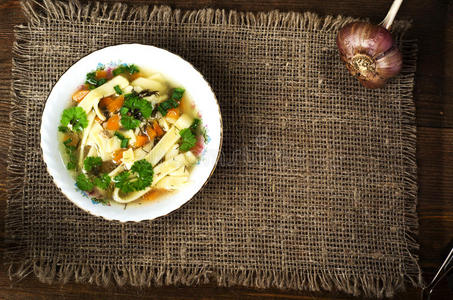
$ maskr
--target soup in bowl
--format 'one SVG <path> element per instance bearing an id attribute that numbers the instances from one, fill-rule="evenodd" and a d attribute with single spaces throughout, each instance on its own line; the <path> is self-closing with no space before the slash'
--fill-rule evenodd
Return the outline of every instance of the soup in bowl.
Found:
<path id="1" fill-rule="evenodd" d="M 55 183 L 73 203 L 92 214 L 111 220 L 136 221 L 151 219 L 167 214 L 190 200 L 208 180 L 214 169 L 220 153 L 222 131 L 220 110 L 213 92 L 200 73 L 180 57 L 155 47 L 135 44 L 126 44 L 101 49 L 83 58 L 66 71 L 53 88 L 46 103 L 41 128 L 41 143 L 44 160 Z"/>

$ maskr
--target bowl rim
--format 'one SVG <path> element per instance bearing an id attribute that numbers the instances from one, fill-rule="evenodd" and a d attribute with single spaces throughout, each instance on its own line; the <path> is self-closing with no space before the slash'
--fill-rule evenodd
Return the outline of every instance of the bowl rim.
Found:
<path id="1" fill-rule="evenodd" d="M 41 117 L 40 132 L 40 145 L 42 158 L 45 164 L 47 171 L 55 185 L 68 200 L 76 206 L 87 213 L 96 217 L 100 217 L 108 221 L 116 221 L 122 223 L 126 223 L 131 222 L 136 223 L 144 221 L 149 221 L 164 217 L 169 215 L 188 203 L 203 189 L 211 178 L 217 167 L 220 157 L 223 144 L 223 120 L 219 102 L 210 84 L 203 75 L 194 65 L 183 58 L 179 55 L 165 49 L 151 45 L 136 43 L 122 43 L 104 47 L 97 49 L 82 56 L 72 63 L 58 78 L 47 95 L 46 99 Z M 94 53 L 104 50 L 108 48 L 121 47 L 121 46 L 132 47 L 138 46 L 141 47 L 149 47 L 175 57 L 181 60 L 190 66 L 197 73 L 198 73 L 211 92 L 218 112 L 219 120 L 219 146 L 217 150 L 217 156 L 210 172 L 206 179 L 197 191 L 189 198 L 176 207 L 172 207 L 167 210 L 161 215 L 150 218 L 131 219 L 108 217 L 102 214 L 91 211 L 87 208 L 84 208 L 79 202 L 72 199 L 62 187 L 56 182 L 54 177 L 45 158 L 44 151 L 45 147 L 43 146 L 44 142 L 43 131 L 44 115 L 46 111 L 48 100 L 54 91 L 56 86 L 65 75 L 79 62 Z"/>

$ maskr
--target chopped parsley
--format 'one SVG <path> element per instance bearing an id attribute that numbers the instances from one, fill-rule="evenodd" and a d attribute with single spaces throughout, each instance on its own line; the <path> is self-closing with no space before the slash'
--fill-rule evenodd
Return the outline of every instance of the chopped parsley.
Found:
<path id="1" fill-rule="evenodd" d="M 72 170 L 76 169 L 77 163 L 76 151 L 76 147 L 69 144 L 73 143 L 71 142 L 73 141 L 72 138 L 68 138 L 68 139 L 63 142 L 63 143 L 65 147 L 65 151 L 68 156 L 69 160 L 66 166 L 68 170 Z"/>
<path id="2" fill-rule="evenodd" d="M 109 174 L 104 173 L 99 176 L 100 177 L 95 177 L 93 180 L 94 185 L 104 190 L 105 190 L 109 187 L 111 180 L 111 178 L 107 175 Z"/>
<path id="3" fill-rule="evenodd" d="M 88 177 L 84 173 L 80 173 L 77 177 L 76 180 L 76 184 L 79 189 L 85 191 L 89 191 L 93 190 L 94 186 L 94 185 Z"/>
<path id="4" fill-rule="evenodd" d="M 142 115 L 141 116 L 146 119 L 146 118 L 150 117 L 153 110 L 152 104 L 148 101 L 140 97 L 137 93 L 133 92 L 132 93 L 125 95 L 125 99 L 123 107 L 127 108 L 136 115 L 137 115 L 138 111 L 140 113 L 138 116 Z"/>
<path id="5" fill-rule="evenodd" d="M 89 156 L 85 158 L 84 163 L 84 169 L 88 172 L 90 172 L 96 168 L 97 168 L 102 165 L 102 159 L 99 157 L 95 157 Z"/>
<path id="6" fill-rule="evenodd" d="M 190 127 L 191 130 L 196 130 L 199 126 L 201 122 L 201 120 L 197 118 L 193 120 L 193 122 Z"/>
<path id="7" fill-rule="evenodd" d="M 184 152 L 188 151 L 196 145 L 197 140 L 195 136 L 190 129 L 191 128 L 186 128 L 182 130 L 179 133 L 181 137 L 181 141 L 180 148 L 179 146 L 180 151 Z"/>
<path id="8" fill-rule="evenodd" d="M 96 75 L 96 71 L 92 71 L 94 72 L 87 73 L 85 83 L 88 84 L 90 89 L 92 89 L 100 86 L 107 82 L 107 79 L 103 78 L 97 79 Z"/>
<path id="9" fill-rule="evenodd" d="M 120 95 L 123 93 L 119 85 L 115 85 L 117 86 L 114 86 L 114 89 L 117 94 Z"/>
<path id="10" fill-rule="evenodd" d="M 92 179 L 83 173 L 81 173 L 77 176 L 76 180 L 76 184 L 78 188 L 84 191 L 91 192 L 95 186 L 96 186 L 104 190 L 108 189 L 109 186 L 111 181 L 110 177 L 106 174 L 105 173 L 99 176 Z"/>
<path id="11" fill-rule="evenodd" d="M 129 65 L 122 65 L 114 69 L 112 73 L 115 76 L 119 75 L 123 73 L 127 73 L 131 75 L 139 72 L 139 70 L 137 66 L 133 64 Z"/>
<path id="12" fill-rule="evenodd" d="M 168 100 L 161 102 L 158 107 L 157 106 L 159 112 L 164 116 L 167 114 L 168 110 L 174 108 L 178 107 L 179 103 L 176 101 L 172 99 L 168 99 Z"/>
<path id="13" fill-rule="evenodd" d="M 183 88 L 174 88 L 171 97 L 167 100 L 161 102 L 157 108 L 160 113 L 164 116 L 166 115 L 169 109 L 175 108 L 179 106 L 179 103 L 185 91 Z"/>
<path id="14" fill-rule="evenodd" d="M 71 107 L 64 110 L 61 118 L 60 125 L 58 128 L 60 132 L 67 132 L 69 128 L 68 129 L 68 125 L 71 125 L 73 131 L 78 132 L 82 131 L 82 130 L 88 126 L 88 121 L 87 116 L 83 108 L 79 107 Z"/>
<path id="15" fill-rule="evenodd" d="M 125 171 L 114 177 L 114 181 L 121 192 L 126 194 L 135 191 L 139 191 L 144 189 L 151 185 L 153 178 L 154 171 L 152 166 L 147 160 L 143 159 L 135 162 L 132 166 L 130 171 Z"/>
<path id="16" fill-rule="evenodd" d="M 127 148 L 129 142 L 129 138 L 127 138 L 122 134 L 117 131 L 116 131 L 114 135 L 120 139 L 121 143 L 121 148 Z"/>
<path id="17" fill-rule="evenodd" d="M 134 188 L 132 184 L 131 185 L 131 180 L 130 175 L 131 177 L 131 172 L 129 171 L 124 171 L 114 177 L 115 185 L 119 188 L 121 192 L 126 194 L 134 191 Z"/>
<path id="18" fill-rule="evenodd" d="M 134 92 L 125 95 L 125 99 L 123 107 L 119 110 L 122 117 L 121 122 L 122 126 L 126 129 L 134 129 L 139 126 L 142 118 L 146 118 L 150 117 L 153 110 L 152 104 L 148 101 L 140 97 L 136 92 Z"/>
<path id="19" fill-rule="evenodd" d="M 128 130 L 137 128 L 140 124 L 140 120 L 138 120 L 131 116 L 126 115 L 121 117 L 121 125 L 122 125 L 124 129 Z"/>

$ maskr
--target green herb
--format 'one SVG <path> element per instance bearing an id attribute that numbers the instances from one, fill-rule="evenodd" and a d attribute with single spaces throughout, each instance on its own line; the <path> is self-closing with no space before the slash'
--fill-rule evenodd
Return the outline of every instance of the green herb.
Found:
<path id="1" fill-rule="evenodd" d="M 86 76 L 86 83 L 89 84 L 96 86 L 97 86 L 96 72 L 94 70 L 93 72 L 87 73 Z"/>
<path id="2" fill-rule="evenodd" d="M 58 126 L 58 130 L 63 133 L 64 133 L 68 132 L 68 128 L 65 126 Z"/>
<path id="3" fill-rule="evenodd" d="M 69 139 L 66 139 L 63 143 L 67 149 L 75 149 L 75 147 L 70 145 L 72 142 L 73 141 L 72 138 L 67 138 Z"/>
<path id="4" fill-rule="evenodd" d="M 195 120 L 194 118 L 192 125 L 191 123 L 190 129 L 194 131 L 195 130 L 198 128 L 201 122 L 201 120 L 197 118 Z"/>
<path id="5" fill-rule="evenodd" d="M 119 85 L 115 85 L 117 86 L 114 86 L 114 89 L 117 94 L 120 95 L 123 93 Z"/>
<path id="6" fill-rule="evenodd" d="M 85 174 L 81 173 L 77 176 L 76 181 L 76 185 L 80 190 L 87 191 L 91 191 L 94 187 L 93 183 L 91 181 Z"/>
<path id="7" fill-rule="evenodd" d="M 100 79 L 99 79 L 97 83 L 98 83 L 98 86 L 100 86 L 107 82 L 107 79 L 103 78 L 102 78 Z"/>
<path id="8" fill-rule="evenodd" d="M 131 170 L 133 172 L 137 174 L 137 178 L 139 179 L 132 183 L 134 183 L 134 188 L 137 192 L 138 191 L 142 190 L 151 185 L 153 179 L 153 175 L 154 173 L 152 165 L 147 160 L 143 159 L 138 161 L 137 161 L 132 165 Z"/>
<path id="9" fill-rule="evenodd" d="M 112 179 L 108 176 L 109 175 L 105 173 L 99 176 L 100 177 L 95 177 L 93 181 L 94 185 L 104 190 L 105 190 L 109 187 L 111 180 Z"/>
<path id="10" fill-rule="evenodd" d="M 131 75 L 139 72 L 139 70 L 137 66 L 133 64 L 129 65 L 122 65 L 114 69 L 112 73 L 115 76 L 119 75 L 123 73 L 127 73 L 131 74 Z"/>
<path id="11" fill-rule="evenodd" d="M 125 171 L 114 177 L 114 181 L 121 192 L 126 194 L 135 191 L 139 191 L 144 189 L 151 185 L 153 178 L 153 174 L 154 174 L 152 165 L 144 159 L 136 161 L 132 166 L 130 171 Z"/>
<path id="12" fill-rule="evenodd" d="M 88 126 L 88 121 L 87 116 L 84 110 L 80 107 L 72 107 L 64 110 L 61 119 L 59 129 L 60 131 L 65 130 L 67 131 L 68 125 L 71 124 L 73 132 L 74 131 L 79 132 L 81 131 Z M 65 129 L 62 128 L 67 128 Z"/>
<path id="13" fill-rule="evenodd" d="M 185 89 L 183 88 L 176 88 L 172 90 L 174 91 L 173 92 L 171 98 L 172 99 L 180 101 L 182 97 L 185 91 Z"/>
<path id="14" fill-rule="evenodd" d="M 185 91 L 183 88 L 174 88 L 172 92 L 171 98 L 159 104 L 158 109 L 160 113 L 164 116 L 167 114 L 168 110 L 174 108 L 178 107 L 180 101 Z"/>
<path id="15" fill-rule="evenodd" d="M 122 126 L 126 129 L 134 129 L 140 125 L 140 119 L 150 117 L 153 110 L 151 103 L 144 99 L 139 96 L 136 92 L 133 92 L 125 95 L 125 100 L 123 106 L 120 110 L 121 117 L 121 122 Z"/>
<path id="16" fill-rule="evenodd" d="M 168 100 L 161 102 L 158 107 L 158 111 L 164 116 L 167 114 L 168 110 L 174 108 L 178 107 L 179 103 L 176 101 L 172 99 L 168 99 Z"/>
<path id="17" fill-rule="evenodd" d="M 84 163 L 84 169 L 88 172 L 90 172 L 96 168 L 102 165 L 102 159 L 99 157 L 91 157 L 89 156 L 85 158 Z"/>
<path id="18" fill-rule="evenodd" d="M 96 78 L 96 71 L 92 71 L 94 72 L 87 73 L 85 83 L 89 85 L 89 89 L 92 89 L 100 86 L 107 82 L 107 79 L 103 78 L 99 79 Z"/>
<path id="19" fill-rule="evenodd" d="M 68 138 L 68 139 L 63 142 L 63 143 L 65 147 L 65 151 L 68 156 L 69 160 L 66 166 L 68 170 L 72 170 L 76 169 L 77 163 L 77 158 L 75 153 L 76 148 L 75 146 L 71 146 L 70 143 L 72 143 L 72 138 Z"/>
<path id="20" fill-rule="evenodd" d="M 189 128 L 186 128 L 180 131 L 181 140 L 181 144 L 179 148 L 182 152 L 185 152 L 189 150 L 194 147 L 197 141 L 195 136 Z"/>
<path id="21" fill-rule="evenodd" d="M 69 161 L 66 166 L 68 170 L 74 170 L 76 167 L 76 162 L 70 161 Z"/>
<path id="22" fill-rule="evenodd" d="M 131 111 L 135 111 L 138 110 L 143 118 L 149 118 L 153 110 L 152 104 L 148 101 L 140 97 L 137 93 L 133 92 L 132 93 L 125 95 L 125 99 L 123 107 L 128 108 L 130 112 Z"/>
<path id="23" fill-rule="evenodd" d="M 120 110 L 120 114 L 123 116 L 127 114 L 129 111 L 130 110 L 126 107 L 122 107 Z"/>
<path id="24" fill-rule="evenodd" d="M 134 188 L 132 184 L 131 183 L 131 177 L 130 179 L 131 172 L 129 171 L 124 171 L 114 177 L 115 185 L 116 187 L 120 189 L 121 192 L 126 194 L 134 191 Z"/>
<path id="25" fill-rule="evenodd" d="M 137 128 L 140 124 L 140 120 L 138 120 L 131 116 L 125 115 L 127 116 L 122 116 L 121 121 L 121 125 L 122 125 L 124 129 L 129 130 L 129 129 L 133 129 Z"/>
<path id="26" fill-rule="evenodd" d="M 127 138 L 123 135 L 120 133 L 116 131 L 114 135 L 120 139 L 121 143 L 121 148 L 127 148 L 129 142 L 129 138 Z"/>

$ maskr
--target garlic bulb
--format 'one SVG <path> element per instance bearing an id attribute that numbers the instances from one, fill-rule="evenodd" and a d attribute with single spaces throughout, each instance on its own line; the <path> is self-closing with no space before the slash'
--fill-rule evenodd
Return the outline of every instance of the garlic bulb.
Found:
<path id="1" fill-rule="evenodd" d="M 345 62 L 347 67 L 351 74 L 357 78 L 366 88 L 378 88 L 383 87 L 388 79 L 395 76 L 400 72 L 402 65 L 402 55 L 394 43 L 392 36 L 388 30 L 393 22 L 395 16 L 403 0 L 395 0 L 386 17 L 380 25 L 375 25 L 364 22 L 356 22 L 350 23 L 343 27 L 338 33 L 336 41 L 340 54 L 341 59 Z"/>

